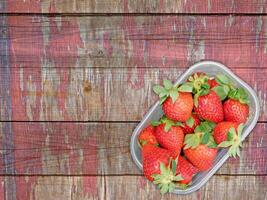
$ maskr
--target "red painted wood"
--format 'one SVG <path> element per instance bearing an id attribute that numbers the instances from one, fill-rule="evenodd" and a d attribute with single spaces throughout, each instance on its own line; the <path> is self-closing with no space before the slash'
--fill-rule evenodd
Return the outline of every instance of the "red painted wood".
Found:
<path id="1" fill-rule="evenodd" d="M 4 182 L 4 177 L 0 177 L 0 200 L 5 200 L 5 195 Z"/>
<path id="2" fill-rule="evenodd" d="M 263 16 L 167 16 L 124 16 L 104 17 L 100 18 L 96 17 L 72 17 L 54 18 L 15 16 L 9 16 L 9 28 L 11 44 L 11 52 L 16 59 L 11 59 L 15 67 L 25 67 L 34 66 L 38 59 L 42 59 L 42 67 L 84 67 L 126 67 L 130 68 L 137 67 L 159 67 L 163 69 L 170 67 L 185 67 L 192 63 L 204 59 L 218 60 L 228 65 L 233 68 L 249 68 L 266 67 L 267 60 L 266 56 L 267 46 L 265 38 L 266 36 L 266 25 L 267 17 Z"/>
<path id="3" fill-rule="evenodd" d="M 188 1 L 186 0 L 174 1 L 168 1 L 160 0 L 156 1 L 150 0 L 145 1 L 141 0 L 125 0 L 121 1 L 117 0 L 100 0 L 96 1 L 72 0 L 59 1 L 53 0 L 42 0 L 41 3 L 42 10 L 40 11 L 43 13 L 112 13 L 180 13 L 266 13 L 266 2 L 263 0 L 195 0 Z M 27 1 L 13 0 L 5 0 L 9 5 L 9 10 L 3 10 L 3 12 L 16 13 L 35 13 L 36 11 L 34 8 L 35 5 L 40 5 L 39 1 L 25 0 Z M 56 4 L 57 10 L 51 10 L 50 8 L 51 4 Z M 28 4 L 30 7 L 22 9 L 24 4 Z"/>
<path id="4" fill-rule="evenodd" d="M 65 122 L 43 123 L 34 122 L 30 123 L 24 122 L 13 122 L 12 124 L 15 143 L 14 152 L 15 158 L 14 162 L 0 168 L 0 174 L 10 175 L 15 173 L 7 173 L 4 169 L 14 168 L 16 174 L 25 175 L 103 175 L 142 174 L 133 162 L 130 154 L 129 143 L 132 132 L 136 125 L 132 123 L 70 123 Z M 225 163 L 217 174 L 253 174 L 262 175 L 266 174 L 267 154 L 266 145 L 267 141 L 265 124 L 258 124 L 244 144 L 244 148 L 240 159 L 231 159 Z M 93 182 L 91 190 L 94 191 Z M 33 178 L 28 181 L 36 180 Z M 0 146 L 1 150 L 4 147 Z M 0 123 L 2 125 L 7 123 Z"/>

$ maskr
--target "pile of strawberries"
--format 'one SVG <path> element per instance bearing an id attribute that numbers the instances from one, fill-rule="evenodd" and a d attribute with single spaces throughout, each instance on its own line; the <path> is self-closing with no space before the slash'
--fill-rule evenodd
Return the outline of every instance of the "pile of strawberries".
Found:
<path id="1" fill-rule="evenodd" d="M 143 171 L 146 178 L 156 184 L 160 189 L 162 194 L 173 191 L 176 187 L 185 188 L 191 183 L 193 176 L 199 172 L 209 170 L 212 166 L 217 154 L 219 148 L 229 148 L 228 153 L 232 157 L 240 156 L 241 138 L 243 127 L 249 115 L 248 96 L 245 90 L 234 86 L 228 77 L 220 74 L 215 77 L 209 77 L 207 74 L 199 72 L 191 75 L 185 83 L 175 86 L 168 80 L 163 80 L 163 86 L 157 85 L 153 87 L 154 92 L 159 95 L 164 115 L 159 121 L 154 121 L 139 134 L 138 139 L 142 153 Z"/>

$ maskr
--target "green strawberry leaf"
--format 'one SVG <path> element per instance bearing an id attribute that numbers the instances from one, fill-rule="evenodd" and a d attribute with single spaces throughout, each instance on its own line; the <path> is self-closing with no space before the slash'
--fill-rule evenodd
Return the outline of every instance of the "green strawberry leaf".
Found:
<path id="1" fill-rule="evenodd" d="M 200 139 L 199 135 L 195 134 L 187 134 L 185 137 L 185 142 L 184 140 L 185 145 L 184 149 L 193 148 L 193 149 L 197 147 L 200 143 Z"/>
<path id="2" fill-rule="evenodd" d="M 193 90 L 193 84 L 188 82 L 187 82 L 183 84 L 178 88 L 178 91 L 183 92 L 192 92 Z"/>
<path id="3" fill-rule="evenodd" d="M 198 100 L 199 96 L 200 95 L 196 94 L 194 96 L 194 103 L 195 107 L 198 107 Z"/>
<path id="4" fill-rule="evenodd" d="M 209 140 L 207 144 L 208 147 L 211 148 L 217 148 L 217 145 L 212 135 L 211 137 L 210 135 Z"/>
<path id="5" fill-rule="evenodd" d="M 177 174 L 176 173 L 177 164 L 175 160 L 172 160 L 171 163 L 172 170 L 173 174 Z"/>
<path id="6" fill-rule="evenodd" d="M 171 170 L 169 165 L 167 166 L 164 165 L 166 164 L 160 163 L 160 174 L 154 174 L 151 176 L 154 180 L 153 183 L 157 185 L 157 186 L 160 190 L 161 194 L 164 194 L 168 192 L 172 192 L 175 188 L 175 184 L 174 181 L 179 180 L 180 180 L 180 178 L 179 176 L 175 176 L 176 172 L 176 170 L 174 174 L 172 170 Z"/>
<path id="7" fill-rule="evenodd" d="M 178 88 L 173 86 L 171 82 L 171 81 L 165 79 L 164 81 L 163 79 L 163 83 L 164 87 L 160 86 L 161 85 L 156 85 L 153 87 L 153 91 L 157 94 L 159 95 L 160 99 L 160 104 L 161 104 L 170 96 L 173 102 L 175 102 L 179 94 L 178 92 Z"/>
<path id="8" fill-rule="evenodd" d="M 153 88 L 153 90 L 156 94 L 160 95 L 159 94 L 165 91 L 165 88 L 159 85 L 155 85 Z"/>
<path id="9" fill-rule="evenodd" d="M 221 142 L 218 146 L 219 147 L 225 147 L 223 148 L 231 146 L 233 143 L 232 141 L 225 141 Z"/>
<path id="10" fill-rule="evenodd" d="M 184 180 L 182 176 L 180 174 L 174 177 L 174 181 L 180 181 Z"/>
<path id="11" fill-rule="evenodd" d="M 166 90 L 170 90 L 173 86 L 172 82 L 170 80 L 164 79 L 163 82 L 164 87 Z"/>
<path id="12" fill-rule="evenodd" d="M 228 96 L 230 99 L 239 100 L 240 103 L 247 104 L 249 103 L 249 98 L 247 93 L 245 89 L 243 88 L 233 88 L 235 89 L 231 89 L 228 95 Z"/>
<path id="13" fill-rule="evenodd" d="M 207 83 L 204 83 L 200 86 L 205 89 L 209 89 L 210 87 L 211 86 Z"/>
<path id="14" fill-rule="evenodd" d="M 213 122 L 207 121 L 203 121 L 205 122 L 201 122 L 200 125 L 199 125 L 195 128 L 195 132 L 204 132 L 204 133 L 213 131 L 214 127 L 215 129 L 216 124 Z"/>
<path id="15" fill-rule="evenodd" d="M 160 104 L 162 104 L 167 98 L 167 96 L 164 96 L 160 98 Z"/>
<path id="16" fill-rule="evenodd" d="M 161 124 L 161 122 L 154 120 L 152 120 L 151 123 L 152 126 L 157 126 Z"/>
<path id="17" fill-rule="evenodd" d="M 229 132 L 227 134 L 227 139 L 228 141 L 232 141 L 236 136 L 236 132 L 234 128 L 232 126 L 229 130 Z"/>
<path id="18" fill-rule="evenodd" d="M 170 90 L 169 93 L 173 103 L 177 100 L 178 94 L 178 92 L 174 90 Z"/>
<path id="19" fill-rule="evenodd" d="M 159 94 L 159 96 L 160 98 L 165 96 L 168 97 L 169 96 L 169 92 L 166 90 L 162 92 Z"/>
<path id="20" fill-rule="evenodd" d="M 184 127 L 184 124 L 181 122 L 177 122 L 173 125 L 176 126 Z"/>
<path id="21" fill-rule="evenodd" d="M 238 127 L 237 131 L 238 135 L 238 138 L 242 139 L 241 138 L 242 133 L 244 126 L 244 124 L 240 124 Z"/>
<path id="22" fill-rule="evenodd" d="M 224 75 L 220 74 L 219 73 L 216 77 L 216 80 L 218 83 L 223 85 L 226 84 L 226 85 L 230 83 L 230 81 L 228 77 Z"/>
<path id="23" fill-rule="evenodd" d="M 226 98 L 228 94 L 229 93 L 225 93 L 225 90 L 223 86 L 217 86 L 211 89 L 220 97 L 220 98 L 222 102 L 225 98 L 226 100 Z"/>
<path id="24" fill-rule="evenodd" d="M 194 118 L 191 116 L 190 117 L 186 122 L 186 125 L 190 127 L 191 128 L 192 128 L 195 122 Z"/>
<path id="25" fill-rule="evenodd" d="M 200 88 L 199 95 L 199 96 L 203 96 L 208 94 L 210 91 L 209 89 L 203 88 L 201 90 Z"/>
<path id="26" fill-rule="evenodd" d="M 229 95 L 228 94 L 230 90 L 230 87 L 228 85 L 224 85 L 221 87 L 223 87 L 225 94 Z"/>
<path id="27" fill-rule="evenodd" d="M 201 143 L 203 144 L 207 144 L 209 141 L 209 139 L 211 136 L 209 132 L 208 132 L 204 133 L 204 135 L 202 136 Z"/>
<path id="28" fill-rule="evenodd" d="M 164 131 L 167 132 L 171 129 L 172 125 L 173 124 L 167 123 L 166 123 L 164 127 Z"/>

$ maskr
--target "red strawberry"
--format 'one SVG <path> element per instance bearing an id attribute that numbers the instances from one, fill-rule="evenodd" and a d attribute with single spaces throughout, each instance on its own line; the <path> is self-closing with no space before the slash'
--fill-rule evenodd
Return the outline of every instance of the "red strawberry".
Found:
<path id="1" fill-rule="evenodd" d="M 193 133 L 195 128 L 200 124 L 200 121 L 195 114 L 192 114 L 190 118 L 184 123 L 183 122 L 184 127 L 182 127 L 182 128 L 184 132 L 184 134 Z"/>
<path id="2" fill-rule="evenodd" d="M 155 135 L 157 140 L 161 146 L 170 151 L 173 158 L 177 157 L 180 154 L 182 146 L 183 146 L 184 136 L 183 129 L 178 126 L 173 126 L 175 123 L 172 121 L 165 118 L 162 120 L 162 124 L 158 125 L 155 130 Z"/>
<path id="3" fill-rule="evenodd" d="M 190 148 L 184 150 L 185 155 L 191 163 L 201 171 L 204 171 L 210 169 L 212 166 L 217 154 L 217 149 L 215 148 L 209 148 L 208 146 L 201 144 L 200 145 L 195 148 L 196 149 Z"/>
<path id="4" fill-rule="evenodd" d="M 185 184 L 189 184 L 191 182 L 194 175 L 199 172 L 199 170 L 191 164 L 188 160 L 181 156 L 179 156 L 178 161 L 177 169 L 176 170 L 177 174 L 181 174 L 183 180 L 180 181 L 180 183 Z"/>
<path id="5" fill-rule="evenodd" d="M 160 163 L 162 163 L 166 165 L 167 166 L 169 162 L 170 157 L 170 153 L 168 150 L 157 147 L 153 145 L 145 145 L 142 149 L 143 170 L 145 176 L 148 180 L 153 181 L 152 175 L 155 174 L 160 174 Z"/>
<path id="6" fill-rule="evenodd" d="M 139 135 L 138 138 L 138 140 L 141 146 L 143 146 L 147 144 L 156 145 L 158 145 L 158 143 L 154 134 L 154 132 L 155 128 L 152 126 L 150 125 L 148 126 L 144 129 L 142 131 Z"/>
<path id="7" fill-rule="evenodd" d="M 209 78 L 208 83 L 211 89 L 219 85 L 215 79 L 210 79 Z"/>
<path id="8" fill-rule="evenodd" d="M 213 125 L 212 122 L 204 122 L 196 128 L 196 131 L 202 130 L 206 132 L 197 132 L 193 134 L 188 134 L 185 136 L 185 140 L 184 153 L 187 159 L 196 167 L 201 171 L 203 171 L 207 170 L 212 166 L 213 162 L 216 157 L 217 153 L 217 149 L 216 146 L 217 146 L 211 133 L 213 129 L 212 130 Z"/>
<path id="9" fill-rule="evenodd" d="M 164 83 L 164 87 L 157 85 L 153 87 L 154 92 L 160 96 L 160 102 L 162 105 L 163 103 L 162 108 L 165 114 L 169 119 L 177 121 L 185 122 L 191 115 L 191 114 L 193 107 L 193 100 L 191 92 L 192 92 L 192 84 L 190 83 L 186 83 L 184 84 L 179 87 L 173 86 L 171 82 L 167 80 L 164 80 L 163 85 Z"/>
<path id="10" fill-rule="evenodd" d="M 176 175 L 176 170 L 172 170 L 170 167 L 170 154 L 168 150 L 157 147 L 153 145 L 145 145 L 142 149 L 143 167 L 143 171 L 145 176 L 149 181 L 153 181 L 153 183 L 157 184 L 160 189 L 162 194 L 166 193 L 167 192 L 172 192 L 175 188 L 175 184 L 174 182 L 183 180 L 182 179 L 181 175 Z"/>
<path id="11" fill-rule="evenodd" d="M 169 96 L 163 104 L 162 108 L 164 112 L 167 117 L 173 120 L 178 121 L 184 122 L 189 119 L 190 116 L 193 108 L 193 101 L 192 94 L 190 93 L 179 92 L 179 95 L 175 102 L 174 103 L 170 97 Z"/>
<path id="12" fill-rule="evenodd" d="M 223 110 L 222 103 L 219 96 L 213 91 L 210 91 L 209 93 L 203 96 L 199 96 L 197 101 L 199 102 L 194 104 L 196 104 L 194 109 L 196 113 L 200 118 L 211 121 L 217 123 L 223 121 L 224 115 Z"/>
<path id="13" fill-rule="evenodd" d="M 242 147 L 241 135 L 242 133 L 243 128 L 243 124 L 240 124 L 238 127 L 238 124 L 233 122 L 221 122 L 215 127 L 214 132 L 214 137 L 218 145 L 218 147 L 230 147 L 228 151 L 228 154 L 231 156 L 236 157 L 236 155 L 240 156 L 240 147 Z"/>
<path id="14" fill-rule="evenodd" d="M 238 124 L 239 123 L 231 122 L 224 121 L 219 123 L 215 126 L 213 136 L 216 143 L 219 144 L 222 142 L 227 140 L 227 135 L 231 127 L 233 127 L 237 132 Z"/>
<path id="15" fill-rule="evenodd" d="M 229 99 L 224 102 L 223 107 L 224 112 L 225 120 L 240 123 L 244 123 L 246 122 L 249 115 L 249 106 L 238 101 L 238 100 Z"/>

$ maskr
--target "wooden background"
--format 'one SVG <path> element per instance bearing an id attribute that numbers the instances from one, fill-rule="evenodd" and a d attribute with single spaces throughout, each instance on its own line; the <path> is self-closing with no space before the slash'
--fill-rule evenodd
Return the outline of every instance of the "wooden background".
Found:
<path id="1" fill-rule="evenodd" d="M 0 0 L 0 171 L 0 200 L 47 200 L 130 199 L 251 199 L 260 200 L 267 199 L 267 69 L 267 0 L 96 0 Z M 206 59 L 217 60 L 227 65 L 256 90 L 261 102 L 261 117 L 256 127 L 245 143 L 241 159 L 229 159 L 204 187 L 191 195 L 181 196 L 169 194 L 162 198 L 155 186 L 145 180 L 131 159 L 129 148 L 129 141 L 134 128 L 157 98 L 152 91 L 152 86 L 166 78 L 174 80 L 192 63 Z"/>

